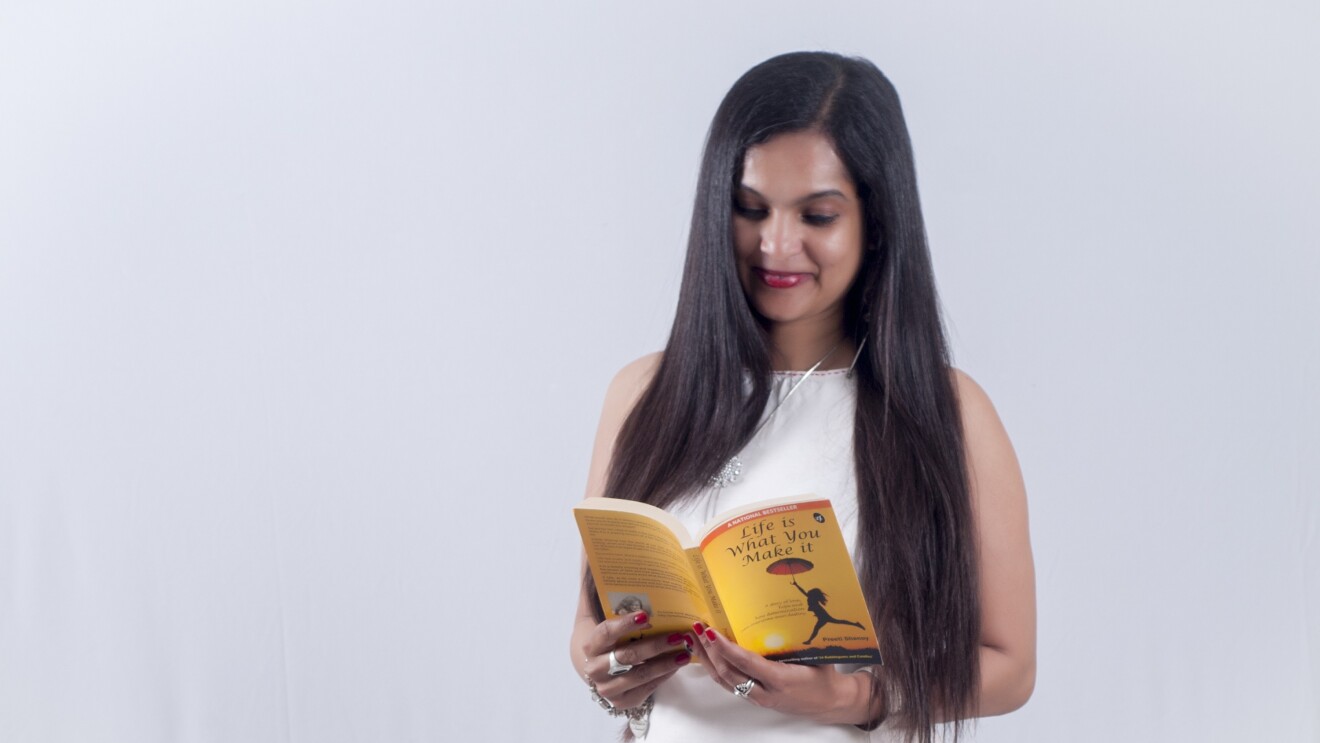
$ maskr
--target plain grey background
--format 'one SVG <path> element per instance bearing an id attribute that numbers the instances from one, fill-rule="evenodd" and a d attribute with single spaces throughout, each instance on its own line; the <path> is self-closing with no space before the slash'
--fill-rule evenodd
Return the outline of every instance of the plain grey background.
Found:
<path id="1" fill-rule="evenodd" d="M 7 741 L 266 741 L 607 740 L 613 731 L 567 663 L 579 546 L 568 508 L 581 497 L 598 408 L 609 377 L 627 361 L 662 346 L 671 320 L 702 137 L 722 93 L 749 66 L 785 50 L 822 48 L 870 57 L 903 95 L 955 360 L 989 391 L 1016 445 L 1028 485 L 1039 590 L 1039 679 L 1034 699 L 1017 714 L 981 723 L 978 741 L 1320 741 L 1320 261 L 1318 257 L 1320 8 L 1314 2 L 676 3 L 167 3 L 0 3 L 0 739 Z"/>

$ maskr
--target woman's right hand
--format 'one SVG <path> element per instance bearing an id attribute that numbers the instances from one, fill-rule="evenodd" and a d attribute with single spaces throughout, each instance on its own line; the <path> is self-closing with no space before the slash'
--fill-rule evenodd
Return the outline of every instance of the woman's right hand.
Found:
<path id="1" fill-rule="evenodd" d="M 690 661 L 693 638 L 682 632 L 627 642 L 627 637 L 652 627 L 645 612 L 635 612 L 601 622 L 592 628 L 581 646 L 585 679 L 596 688 L 597 693 L 618 709 L 628 709 L 641 705 L 657 687 Z M 626 673 L 610 676 L 611 650 L 620 666 L 633 666 Z"/>

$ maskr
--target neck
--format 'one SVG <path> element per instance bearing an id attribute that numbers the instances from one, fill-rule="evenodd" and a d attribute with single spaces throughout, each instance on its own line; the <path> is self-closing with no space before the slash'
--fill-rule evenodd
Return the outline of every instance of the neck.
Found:
<path id="1" fill-rule="evenodd" d="M 822 360 L 819 371 L 847 368 L 856 350 L 854 344 L 845 337 L 841 326 L 838 322 L 818 323 L 801 322 L 789 324 L 775 324 L 770 331 L 772 348 L 771 353 L 772 368 L 778 371 L 806 371 Z"/>

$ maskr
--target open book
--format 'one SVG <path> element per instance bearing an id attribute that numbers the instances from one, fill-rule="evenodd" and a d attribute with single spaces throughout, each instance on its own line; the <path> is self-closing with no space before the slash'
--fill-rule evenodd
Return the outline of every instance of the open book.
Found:
<path id="1" fill-rule="evenodd" d="M 834 663 L 880 663 L 877 637 L 843 536 L 829 501 L 808 495 L 764 501 L 719 515 L 694 539 L 675 517 L 654 506 L 620 499 L 590 498 L 573 508 L 600 598 L 608 617 L 645 609 L 653 626 L 647 635 L 689 631 L 697 620 L 713 627 L 742 646 L 769 659 L 811 665 Z"/>

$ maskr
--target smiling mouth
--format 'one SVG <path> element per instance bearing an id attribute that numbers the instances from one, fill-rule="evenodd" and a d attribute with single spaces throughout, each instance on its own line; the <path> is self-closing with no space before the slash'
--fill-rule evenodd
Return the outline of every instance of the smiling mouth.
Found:
<path id="1" fill-rule="evenodd" d="M 794 273 L 770 271 L 762 268 L 752 268 L 753 272 L 767 286 L 777 289 L 791 288 L 798 285 L 807 279 L 810 274 L 804 273 Z"/>

